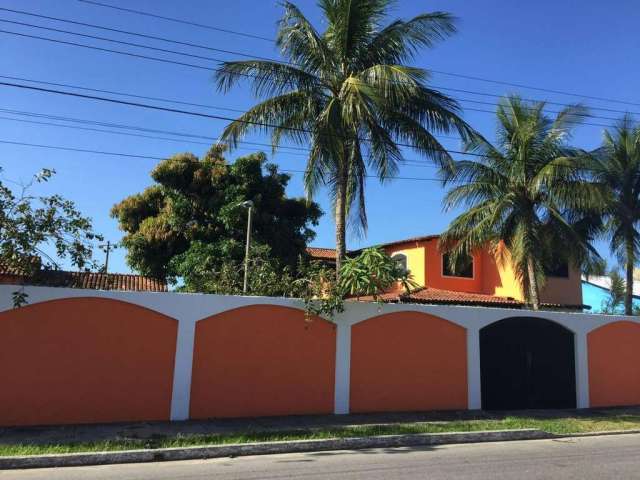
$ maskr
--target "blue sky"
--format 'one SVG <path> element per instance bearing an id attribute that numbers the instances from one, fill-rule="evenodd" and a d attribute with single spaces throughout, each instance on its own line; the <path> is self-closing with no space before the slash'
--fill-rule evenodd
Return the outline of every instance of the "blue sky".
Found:
<path id="1" fill-rule="evenodd" d="M 635 1 L 602 2 L 594 0 L 517 2 L 510 0 L 471 2 L 398 0 L 392 17 L 409 17 L 424 11 L 446 10 L 459 17 L 459 34 L 416 57 L 415 64 L 424 68 L 636 103 L 638 105 L 581 99 L 586 105 L 617 110 L 640 111 L 637 77 L 640 67 L 633 53 L 640 51 L 637 21 L 640 8 Z M 210 71 L 132 58 L 0 33 L 0 75 L 34 79 L 173 99 L 224 108 L 247 109 L 254 101 L 245 85 L 224 96 L 215 90 Z M 47 150 L 0 144 L 0 162 L 6 179 L 24 180 L 43 167 L 56 169 L 58 174 L 50 184 L 38 188 L 37 193 L 60 193 L 76 202 L 83 212 L 93 218 L 96 229 L 114 242 L 122 236 L 108 211 L 115 202 L 150 185 L 149 173 L 156 161 Z M 369 229 L 366 238 L 349 238 L 349 248 L 442 231 L 456 212 L 443 213 L 441 206 L 443 191 L 437 182 L 398 180 L 382 186 L 371 180 L 367 186 Z M 269 41 L 247 38 L 93 6 L 74 0 L 0 0 L 0 6 L 186 41 L 257 55 L 279 58 L 274 45 Z M 0 108 L 191 133 L 217 138 L 227 122 L 18 90 L 0 86 Z M 109 3 L 272 38 L 282 9 L 275 1 L 239 0 L 232 1 L 104 0 Z M 204 153 L 206 145 L 123 136 L 30 124 L 0 119 L 0 140 L 46 144 L 164 157 L 183 151 Z M 516 92 L 525 97 L 565 103 L 578 102 L 579 98 L 433 73 L 432 86 L 501 95 Z M 178 46 L 1 11 L 0 19 L 25 22 L 230 60 L 237 56 Z M 0 22 L 0 30 L 25 33 L 155 56 L 215 67 L 215 62 L 162 54 Z M 462 101 L 465 119 L 490 139 L 494 135 L 493 114 L 468 110 L 474 108 L 493 111 L 495 107 Z M 329 202 L 322 192 L 317 199 L 325 211 L 313 245 L 332 247 L 334 235 Z M 591 149 L 599 144 L 603 126 L 584 125 L 576 130 L 574 144 Z M 303 169 L 305 157 L 280 153 L 271 159 L 284 169 Z M 296 3 L 320 29 L 324 29 L 314 0 L 301 0 Z M 431 167 L 402 166 L 401 177 L 433 177 L 435 172 Z M 128 271 L 122 248 L 113 254 L 110 271 Z M 493 102 L 493 97 L 443 90 L 456 98 Z M 294 174 L 288 192 L 292 196 L 304 195 L 300 177 Z M 229 116 L 228 111 L 187 106 L 190 110 Z M 618 112 L 594 111 L 597 116 L 618 117 Z M 442 140 L 447 148 L 460 148 L 456 140 Z M 611 124 L 610 120 L 595 118 L 588 123 Z M 1 112 L 0 117 L 25 118 Z M 406 158 L 417 158 L 410 151 Z"/>

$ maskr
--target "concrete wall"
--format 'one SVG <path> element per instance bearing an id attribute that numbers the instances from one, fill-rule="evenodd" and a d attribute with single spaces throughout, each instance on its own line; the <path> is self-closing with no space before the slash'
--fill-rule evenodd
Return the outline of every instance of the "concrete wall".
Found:
<path id="1" fill-rule="evenodd" d="M 579 407 L 640 404 L 640 325 L 637 318 L 554 312 L 529 312 L 490 308 L 446 306 L 351 304 L 331 322 L 318 318 L 306 319 L 300 302 L 276 298 L 78 290 L 28 286 L 29 306 L 12 309 L 13 286 L 0 286 L 0 425 L 25 425 L 270 415 L 442 409 L 481 408 L 479 329 L 502 319 L 519 316 L 540 317 L 561 324 L 573 333 L 575 342 L 576 403 Z"/>

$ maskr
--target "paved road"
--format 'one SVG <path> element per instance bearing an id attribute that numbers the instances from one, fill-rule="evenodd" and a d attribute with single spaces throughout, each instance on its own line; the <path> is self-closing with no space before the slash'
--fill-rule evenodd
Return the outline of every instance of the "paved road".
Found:
<path id="1" fill-rule="evenodd" d="M 38 470 L 10 471 L 0 472 L 0 480 L 30 480 L 34 479 L 63 480 L 202 480 L 206 479 L 229 480 L 325 479 L 329 480 L 346 479 L 388 480 L 403 479 L 455 480 L 546 479 L 580 480 L 603 479 L 640 479 L 640 435 L 621 435 L 616 436 L 555 440 L 543 440 L 418 448 L 379 449 L 366 451 L 343 451 L 217 459 L 211 460 Z"/>

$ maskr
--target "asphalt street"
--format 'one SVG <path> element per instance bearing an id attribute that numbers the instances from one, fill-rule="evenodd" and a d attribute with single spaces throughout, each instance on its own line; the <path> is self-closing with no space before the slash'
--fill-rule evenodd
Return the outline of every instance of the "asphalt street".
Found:
<path id="1" fill-rule="evenodd" d="M 338 451 L 174 462 L 0 472 L 0 480 L 105 480 L 109 479 L 128 480 L 191 480 L 214 479 L 218 480 L 334 479 L 392 480 L 397 479 L 448 479 L 498 480 L 503 479 L 640 479 L 640 435 L 624 435 L 548 440 L 541 440 L 429 447 L 381 449 L 358 451 Z"/>

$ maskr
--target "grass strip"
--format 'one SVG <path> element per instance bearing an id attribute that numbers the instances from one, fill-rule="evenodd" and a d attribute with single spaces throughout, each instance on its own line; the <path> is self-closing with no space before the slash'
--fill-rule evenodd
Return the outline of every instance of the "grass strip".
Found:
<path id="1" fill-rule="evenodd" d="M 150 449 L 245 443 L 374 436 L 389 435 L 431 433 L 467 432 L 487 430 L 501 430 L 534 428 L 557 434 L 568 434 L 620 430 L 640 429 L 640 415 L 628 415 L 624 414 L 588 417 L 572 417 L 545 419 L 526 417 L 511 416 L 495 420 L 464 420 L 444 422 L 427 422 L 356 426 L 272 432 L 248 432 L 240 434 L 182 435 L 162 437 L 156 436 L 151 439 L 124 438 L 105 441 L 87 442 L 70 442 L 62 444 L 34 444 L 22 443 L 16 444 L 0 443 L 0 456 L 16 456 L 143 449 Z"/>

